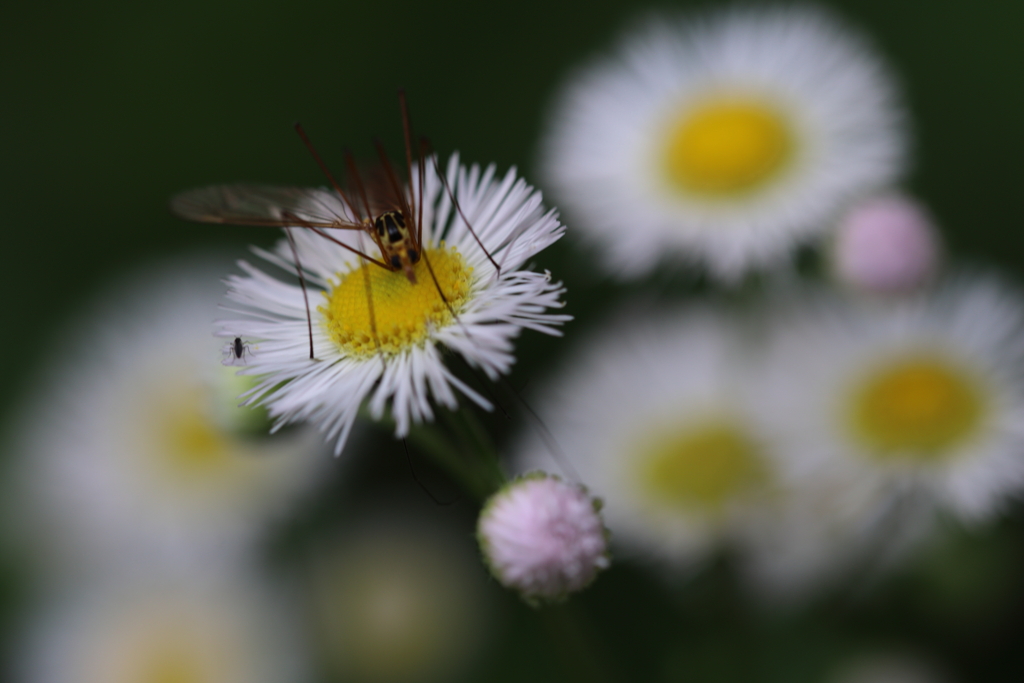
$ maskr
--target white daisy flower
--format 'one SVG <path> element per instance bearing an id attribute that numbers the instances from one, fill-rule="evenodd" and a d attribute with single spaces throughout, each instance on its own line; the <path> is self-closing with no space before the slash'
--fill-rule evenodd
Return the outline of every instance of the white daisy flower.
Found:
<path id="1" fill-rule="evenodd" d="M 733 536 L 751 515 L 756 515 L 773 478 L 759 438 L 746 414 L 740 391 L 746 357 L 737 346 L 734 331 L 725 321 L 707 311 L 687 311 L 679 315 L 654 314 L 650 320 L 624 319 L 609 327 L 589 348 L 575 355 L 574 366 L 548 387 L 538 411 L 574 468 L 590 491 L 605 502 L 602 512 L 612 536 L 623 555 L 664 561 L 673 566 L 692 566 Z M 552 454 L 540 438 L 528 438 L 518 450 L 517 470 L 526 471 L 552 465 Z"/>
<path id="2" fill-rule="evenodd" d="M 452 157 L 446 176 L 459 205 L 456 209 L 432 165 L 427 163 L 422 187 L 422 258 L 411 268 L 414 278 L 400 269 L 393 271 L 366 262 L 362 257 L 310 230 L 292 230 L 299 259 L 308 283 L 315 360 L 310 360 L 306 302 L 295 277 L 294 257 L 287 241 L 282 240 L 275 252 L 260 254 L 293 275 L 289 282 L 274 279 L 246 262 L 240 264 L 246 275 L 229 278 L 229 298 L 240 305 L 241 318 L 222 323 L 220 335 L 258 340 L 258 353 L 253 353 L 242 373 L 261 376 L 247 403 L 263 403 L 276 420 L 276 426 L 305 419 L 320 426 L 340 454 L 364 399 L 374 420 L 382 418 L 388 405 L 399 437 L 407 435 L 411 424 L 434 419 L 430 399 L 451 410 L 457 407 L 456 391 L 489 409 L 489 403 L 455 376 L 444 364 L 442 347 L 455 352 L 492 379 L 508 372 L 513 362 L 512 341 L 524 327 L 553 335 L 568 316 L 546 313 L 547 309 L 561 307 L 562 286 L 551 281 L 550 274 L 523 270 L 527 260 L 559 238 L 564 231 L 553 210 L 543 209 L 540 196 L 511 170 L 499 178 L 493 166 L 464 168 Z M 331 235 L 368 255 L 375 245 L 359 230 L 334 230 Z M 349 221 L 359 222 L 336 194 L 323 191 L 320 209 Z M 409 186 L 419 188 L 419 178 L 415 174 Z"/>
<path id="3" fill-rule="evenodd" d="M 610 565 L 607 549 L 607 534 L 600 515 L 601 502 L 591 497 L 584 487 L 541 472 L 535 472 L 511 481 L 487 501 L 478 520 L 477 535 L 486 562 L 495 578 L 503 585 L 517 591 L 529 603 L 559 600 L 588 586 L 596 577 L 597 573 Z"/>
<path id="4" fill-rule="evenodd" d="M 220 343 L 209 332 L 216 314 L 223 260 L 203 263 L 181 262 L 126 279 L 71 325 L 72 333 L 62 335 L 50 374 L 41 380 L 35 397 L 24 409 L 14 447 L 21 459 L 5 503 L 14 506 L 8 522 L 25 525 L 13 531 L 57 557 L 53 565 L 73 571 L 89 568 L 102 572 L 110 561 L 135 561 L 156 566 L 179 563 L 207 565 L 246 550 L 269 522 L 280 516 L 298 496 L 323 478 L 325 462 L 315 434 L 308 431 L 266 438 L 267 417 L 259 410 L 238 407 L 237 395 L 245 390 L 243 379 L 221 365 Z"/>
<path id="5" fill-rule="evenodd" d="M 495 607 L 473 546 L 466 535 L 454 533 L 430 521 L 431 515 L 405 509 L 391 501 L 383 513 L 362 521 L 357 527 L 318 546 L 309 565 L 308 597 L 325 666 L 338 680 L 408 682 L 448 681 L 460 679 L 482 653 L 496 619 Z"/>
<path id="6" fill-rule="evenodd" d="M 545 177 L 579 228 L 604 249 L 608 265 L 622 277 L 641 276 L 663 258 L 699 262 L 714 278 L 732 282 L 749 270 L 783 262 L 795 246 L 826 230 L 834 213 L 855 196 L 894 181 L 902 170 L 907 145 L 903 111 L 886 68 L 865 41 L 823 11 L 807 8 L 732 10 L 685 23 L 654 20 L 626 38 L 613 56 L 599 60 L 578 74 L 559 97 L 541 155 Z"/>
<path id="7" fill-rule="evenodd" d="M 776 311 L 775 331 L 750 405 L 790 494 L 783 509 L 761 520 L 760 528 L 748 538 L 742 570 L 762 594 L 785 599 L 800 598 L 843 577 L 876 578 L 900 561 L 934 530 L 937 509 L 969 521 L 987 518 L 1024 488 L 1024 430 L 1018 418 L 1023 407 L 1024 307 L 1016 294 L 992 280 L 962 278 L 944 283 L 938 290 L 894 301 L 851 300 L 829 295 L 792 299 L 788 311 Z"/>
<path id="8" fill-rule="evenodd" d="M 986 518 L 1024 489 L 1024 425 L 1019 418 L 1024 410 L 1024 305 L 1017 294 L 993 280 L 960 277 L 929 293 L 879 306 L 831 298 L 805 303 L 802 312 L 780 317 L 757 407 L 759 420 L 775 445 L 773 452 L 789 454 L 782 466 L 801 487 L 832 486 L 832 504 L 857 519 L 871 519 L 895 502 L 924 497 L 932 504 L 966 520 Z"/>
<path id="9" fill-rule="evenodd" d="M 96 587 L 75 600 L 62 599 L 29 629 L 14 678 L 19 683 L 137 683 L 141 681 L 185 683 L 297 683 L 309 679 L 307 655 L 302 651 L 294 616 L 254 580 L 232 574 L 230 580 L 148 583 L 132 580 Z"/>

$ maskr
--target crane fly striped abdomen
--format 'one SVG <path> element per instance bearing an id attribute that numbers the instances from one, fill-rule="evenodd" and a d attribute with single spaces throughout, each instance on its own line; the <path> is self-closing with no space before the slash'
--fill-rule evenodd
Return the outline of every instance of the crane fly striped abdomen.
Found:
<path id="1" fill-rule="evenodd" d="M 407 222 L 401 211 L 389 211 L 379 215 L 373 222 L 382 248 L 393 270 L 401 269 L 412 284 L 416 284 L 416 278 L 412 267 L 419 261 L 420 251 L 419 245 L 415 241 L 413 233 L 409 230 Z"/>

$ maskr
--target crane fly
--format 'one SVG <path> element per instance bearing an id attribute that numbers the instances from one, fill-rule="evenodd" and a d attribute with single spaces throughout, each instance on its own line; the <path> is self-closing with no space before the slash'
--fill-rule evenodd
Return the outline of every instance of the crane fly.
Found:
<path id="1" fill-rule="evenodd" d="M 283 228 L 288 239 L 305 300 L 310 344 L 310 358 L 314 359 L 312 327 L 306 283 L 291 228 L 307 229 L 357 255 L 368 263 L 392 272 L 402 272 L 412 286 L 418 284 L 414 266 L 423 259 L 442 300 L 456 318 L 426 256 L 423 241 L 423 191 L 425 156 L 429 155 L 429 143 L 422 138 L 414 172 L 411 128 L 404 92 L 399 94 L 403 124 L 406 169 L 410 181 L 406 189 L 379 142 L 375 143 L 379 165 L 363 178 L 350 152 L 346 151 L 345 160 L 351 187 L 347 191 L 334 177 L 299 123 L 294 127 L 330 184 L 330 188 L 304 188 L 251 184 L 228 184 L 199 188 L 176 195 L 171 201 L 171 211 L 183 219 L 205 223 Z M 462 212 L 445 176 L 432 155 L 434 167 L 454 206 L 476 241 L 500 274 L 500 268 L 486 249 Z M 380 257 L 373 256 L 330 233 L 337 230 L 354 231 L 368 237 Z M 376 338 L 371 294 L 367 291 L 371 327 Z"/>

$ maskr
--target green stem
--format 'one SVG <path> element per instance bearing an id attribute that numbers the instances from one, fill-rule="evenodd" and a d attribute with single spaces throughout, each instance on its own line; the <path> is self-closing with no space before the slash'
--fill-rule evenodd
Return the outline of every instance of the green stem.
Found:
<path id="1" fill-rule="evenodd" d="M 497 450 L 476 414 L 470 410 L 465 409 L 455 412 L 449 412 L 444 414 L 446 421 L 451 429 L 459 436 L 466 450 L 466 454 L 475 454 L 474 465 L 482 478 L 490 484 L 492 493 L 505 484 L 508 479 L 501 465 Z"/>
<path id="2" fill-rule="evenodd" d="M 571 609 L 566 603 L 543 608 L 540 615 L 559 655 L 567 680 L 585 681 L 589 683 L 608 682 L 619 679 L 613 673 L 606 658 L 607 650 L 595 647 L 593 636 L 586 627 L 586 623 L 575 610 Z"/>
<path id="3" fill-rule="evenodd" d="M 409 441 L 433 459 L 435 463 L 447 472 L 478 500 L 484 501 L 506 482 L 507 478 L 501 469 L 497 453 L 485 430 L 474 415 L 466 410 L 454 412 L 442 411 L 441 415 L 447 430 L 431 424 L 415 426 L 409 433 Z"/>

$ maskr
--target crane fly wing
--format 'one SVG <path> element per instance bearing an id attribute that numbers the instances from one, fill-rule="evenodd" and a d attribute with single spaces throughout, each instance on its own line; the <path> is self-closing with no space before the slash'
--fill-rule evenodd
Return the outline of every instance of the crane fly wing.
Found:
<path id="1" fill-rule="evenodd" d="M 172 212 L 183 219 L 206 223 L 252 226 L 331 228 L 364 230 L 363 224 L 350 218 L 342 199 L 330 190 L 318 188 L 303 188 L 240 184 L 230 184 L 198 188 L 181 193 L 172 198 L 170 205 Z"/>

